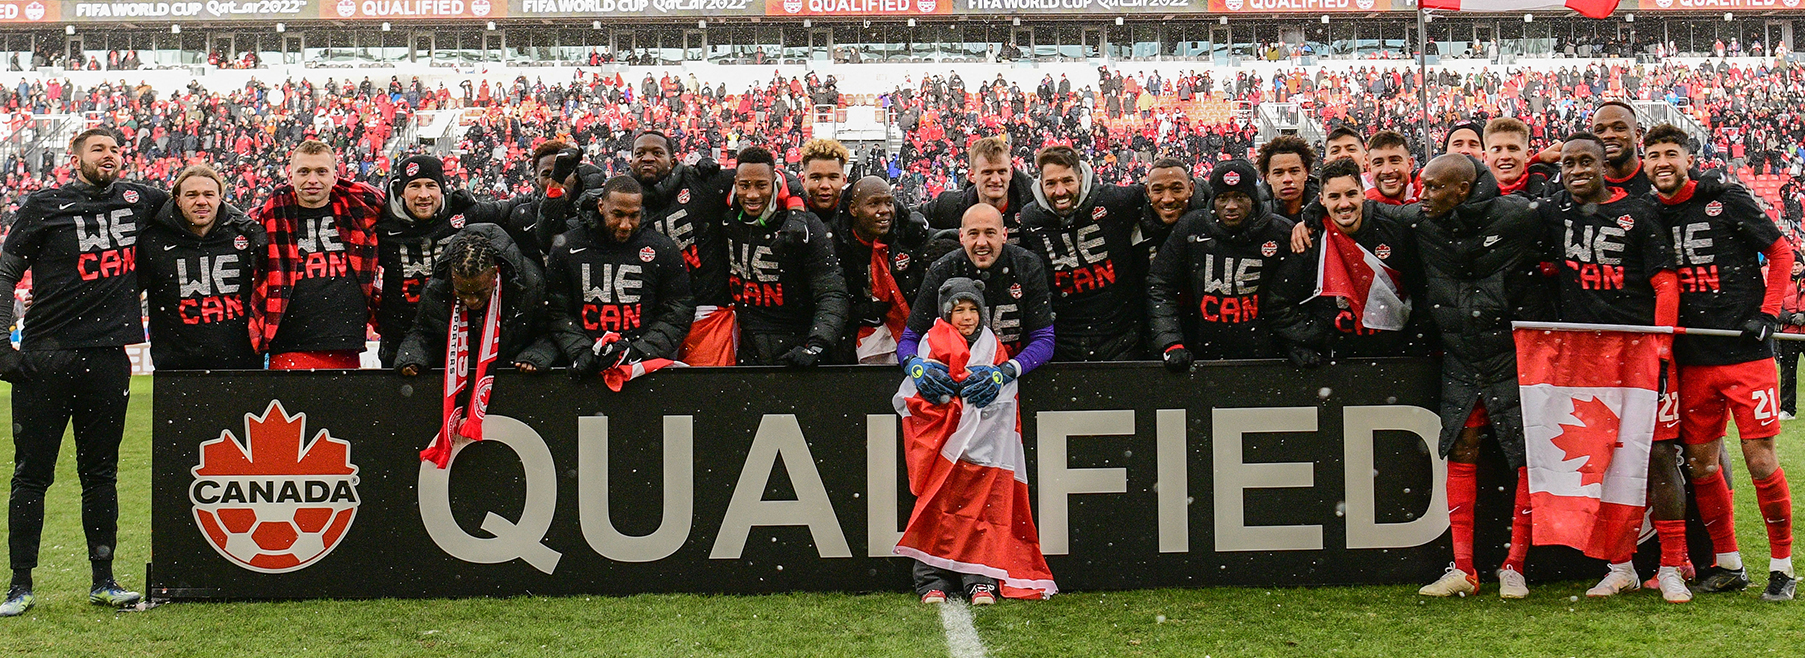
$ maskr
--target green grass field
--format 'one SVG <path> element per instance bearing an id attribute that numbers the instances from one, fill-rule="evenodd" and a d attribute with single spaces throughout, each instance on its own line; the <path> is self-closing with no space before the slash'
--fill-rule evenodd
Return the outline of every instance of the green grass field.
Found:
<path id="1" fill-rule="evenodd" d="M 164 605 L 145 612 L 116 612 L 86 605 L 87 570 L 71 444 L 66 441 L 56 487 L 51 488 L 41 566 L 36 573 L 38 606 L 21 619 L 0 620 L 0 655 L 192 655 L 438 656 L 453 655 L 714 656 L 946 656 L 949 652 L 938 611 L 904 593 L 858 596 L 813 594 L 743 597 L 676 595 L 597 597 Z M 1765 578 L 1758 575 L 1753 589 L 1738 595 L 1702 595 L 1690 606 L 1671 606 L 1647 591 L 1600 602 L 1583 598 L 1590 581 L 1539 585 L 1527 601 L 1500 602 L 1492 582 L 1477 599 L 1429 600 L 1415 595 L 1415 586 L 1302 589 L 1215 589 L 1061 594 L 1049 602 L 1010 603 L 972 611 L 979 636 L 990 656 L 1443 656 L 1719 656 L 1796 655 L 1805 648 L 1805 601 L 1770 605 L 1755 598 Z M 141 590 L 149 549 L 150 380 L 138 377 L 122 455 L 120 544 L 117 564 L 124 585 Z M 1753 573 L 1765 567 L 1766 537 L 1745 478 L 1736 485 L 1744 556 Z M 1788 424 L 1782 443 L 1782 461 L 1793 473 L 1805 473 L 1804 422 Z M 0 449 L 10 468 L 10 432 Z M 0 413 L 10 426 L 10 405 L 0 400 Z"/>

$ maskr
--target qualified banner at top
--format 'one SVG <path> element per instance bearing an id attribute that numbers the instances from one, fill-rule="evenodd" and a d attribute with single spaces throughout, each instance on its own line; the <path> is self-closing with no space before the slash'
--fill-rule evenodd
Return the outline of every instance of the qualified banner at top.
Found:
<path id="1" fill-rule="evenodd" d="M 1394 0 L 1209 0 L 1209 11 L 1216 13 L 1246 13 L 1250 14 L 1271 13 L 1373 12 L 1403 11 L 1412 9 L 1405 0 L 1397 0 L 1394 7 Z"/>
<path id="2" fill-rule="evenodd" d="M 1722 11 L 1731 10 L 1750 11 L 1796 9 L 1802 6 L 1801 0 L 1639 0 L 1636 8 L 1646 11 L 1662 11 L 1683 10 L 1704 11 Z"/>

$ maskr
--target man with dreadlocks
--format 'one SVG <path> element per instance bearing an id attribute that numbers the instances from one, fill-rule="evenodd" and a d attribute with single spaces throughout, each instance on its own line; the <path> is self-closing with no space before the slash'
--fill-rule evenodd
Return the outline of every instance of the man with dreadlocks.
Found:
<path id="1" fill-rule="evenodd" d="M 492 364 L 498 360 L 530 373 L 548 369 L 557 354 L 549 349 L 538 349 L 537 340 L 544 332 L 544 275 L 534 260 L 526 256 L 503 228 L 492 223 L 470 224 L 451 238 L 421 294 L 417 320 L 400 344 L 395 358 L 398 371 L 406 377 L 416 376 L 442 355 L 446 366 L 445 415 L 440 437 L 421 456 L 443 468 L 451 457 L 451 436 L 480 440 L 482 420 L 492 386 Z"/>

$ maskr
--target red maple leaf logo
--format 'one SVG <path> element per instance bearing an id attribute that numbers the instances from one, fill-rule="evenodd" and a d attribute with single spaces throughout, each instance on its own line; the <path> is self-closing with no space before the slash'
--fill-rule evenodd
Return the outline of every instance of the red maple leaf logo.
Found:
<path id="1" fill-rule="evenodd" d="M 305 413 L 290 416 L 278 401 L 271 401 L 262 417 L 246 414 L 246 441 L 242 445 L 229 431 L 223 431 L 220 439 L 202 444 L 202 464 L 193 470 L 195 476 L 300 475 L 356 475 L 357 469 L 348 462 L 349 442 L 330 437 L 328 430 L 320 429 L 311 442 L 304 442 Z"/>
<path id="2" fill-rule="evenodd" d="M 1608 468 L 1615 449 L 1622 445 L 1619 439 L 1620 418 L 1601 400 L 1596 397 L 1585 400 L 1572 398 L 1574 416 L 1581 424 L 1561 424 L 1562 433 L 1552 438 L 1553 444 L 1564 452 L 1564 462 L 1579 458 L 1585 460 L 1577 469 L 1581 476 L 1581 486 L 1601 483 Z"/>

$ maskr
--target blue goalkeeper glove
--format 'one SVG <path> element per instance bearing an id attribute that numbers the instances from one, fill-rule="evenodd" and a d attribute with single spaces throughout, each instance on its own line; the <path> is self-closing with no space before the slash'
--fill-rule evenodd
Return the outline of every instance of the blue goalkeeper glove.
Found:
<path id="1" fill-rule="evenodd" d="M 936 404 L 945 404 L 959 391 L 959 384 L 952 379 L 945 365 L 915 356 L 904 362 L 904 370 L 912 380 L 923 398 Z"/>
<path id="2" fill-rule="evenodd" d="M 998 366 L 977 366 L 970 369 L 970 374 L 966 379 L 960 393 L 967 403 L 980 408 L 986 407 L 993 403 L 1000 393 L 1002 386 L 1016 379 L 1015 365 L 1008 363 Z"/>

